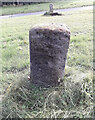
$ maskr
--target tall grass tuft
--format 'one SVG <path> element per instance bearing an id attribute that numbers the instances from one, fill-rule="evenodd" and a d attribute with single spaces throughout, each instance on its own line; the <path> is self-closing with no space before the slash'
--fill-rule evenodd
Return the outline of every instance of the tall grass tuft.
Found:
<path id="1" fill-rule="evenodd" d="M 2 109 L 3 113 L 2 114 L 4 118 L 91 118 L 95 117 L 94 115 L 93 106 L 94 105 L 93 100 L 93 83 L 92 79 L 86 78 L 83 81 L 85 82 L 75 82 L 70 78 L 67 79 L 66 76 L 63 81 L 58 87 L 54 88 L 39 88 L 32 84 L 29 79 L 25 78 L 20 81 L 13 84 L 7 88 L 6 92 L 5 93 L 5 97 L 3 98 L 3 102 Z"/>

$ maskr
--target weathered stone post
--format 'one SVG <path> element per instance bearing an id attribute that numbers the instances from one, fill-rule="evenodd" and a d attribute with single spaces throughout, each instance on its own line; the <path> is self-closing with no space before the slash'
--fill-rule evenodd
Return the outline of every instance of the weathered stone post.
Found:
<path id="1" fill-rule="evenodd" d="M 53 13 L 53 4 L 50 4 L 49 7 L 49 12 L 52 13 Z"/>
<path id="2" fill-rule="evenodd" d="M 38 85 L 39 86 L 45 87 L 56 86 L 59 84 L 59 80 L 62 79 L 63 79 L 65 65 L 66 57 L 69 45 L 70 36 L 70 32 L 68 28 L 64 25 L 60 24 L 55 24 L 51 23 L 53 24 L 41 25 L 37 25 L 30 30 L 29 33 L 30 51 L 30 78 L 32 82 L 33 83 Z"/>

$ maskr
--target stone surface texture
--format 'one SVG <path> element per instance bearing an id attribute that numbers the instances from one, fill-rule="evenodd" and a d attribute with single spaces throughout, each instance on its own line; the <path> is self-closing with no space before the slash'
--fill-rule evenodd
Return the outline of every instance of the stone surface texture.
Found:
<path id="1" fill-rule="evenodd" d="M 50 10 L 48 11 L 51 13 L 53 13 L 53 4 L 50 4 L 49 7 Z"/>
<path id="2" fill-rule="evenodd" d="M 69 47 L 70 35 L 70 31 L 67 27 L 66 25 L 62 24 L 58 24 L 50 23 L 52 24 L 43 25 L 45 24 L 37 25 L 30 30 L 29 33 L 30 52 L 30 76 L 32 83 L 33 83 L 39 86 L 43 87 L 58 86 L 60 82 L 61 79 L 63 79 L 64 73 L 65 64 L 67 53 Z"/>

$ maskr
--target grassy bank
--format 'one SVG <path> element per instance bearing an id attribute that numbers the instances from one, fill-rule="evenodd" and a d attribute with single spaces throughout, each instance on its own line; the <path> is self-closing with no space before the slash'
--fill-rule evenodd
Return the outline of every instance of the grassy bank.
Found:
<path id="1" fill-rule="evenodd" d="M 16 18 L 3 19 L 2 26 L 2 73 L 3 79 L 0 81 L 3 88 L 2 87 L 3 98 L 2 96 L 3 102 L 3 107 L 2 105 L 3 114 L 2 112 L 3 117 L 8 118 L 58 118 L 66 118 L 70 117 L 77 118 L 88 118 L 93 117 L 93 81 L 92 83 L 93 75 L 92 69 L 93 67 L 93 45 L 92 22 L 92 16 L 93 14 L 91 10 L 87 10 L 85 11 L 78 11 L 74 12 L 68 11 L 70 12 L 64 12 L 64 16 L 56 16 L 54 17 L 37 15 L 35 16 L 31 16 Z M 59 87 L 47 89 L 43 88 L 44 89 L 35 87 L 37 86 L 32 85 L 29 79 L 29 36 L 29 30 L 33 25 L 42 23 L 46 24 L 51 22 L 60 23 L 64 23 L 68 25 L 71 31 L 71 36 L 70 45 L 68 53 L 65 71 L 65 76 L 63 81 L 60 85 Z"/>
<path id="2" fill-rule="evenodd" d="M 2 7 L 2 15 L 12 14 L 21 13 L 25 13 L 39 11 L 48 11 L 49 9 L 49 4 L 51 3 L 42 3 L 38 4 L 29 5 L 21 6 L 8 6 Z M 55 2 L 53 3 L 54 7 L 54 9 L 66 8 L 73 7 L 77 7 L 84 6 L 93 5 L 93 1 L 95 0 L 83 0 L 85 1 L 81 0 L 61 0 L 63 1 Z"/>

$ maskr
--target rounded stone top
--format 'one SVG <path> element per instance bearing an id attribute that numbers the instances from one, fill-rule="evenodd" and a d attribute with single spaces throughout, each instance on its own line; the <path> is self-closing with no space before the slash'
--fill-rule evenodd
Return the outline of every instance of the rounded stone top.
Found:
<path id="1" fill-rule="evenodd" d="M 37 29 L 43 30 L 41 29 L 46 30 L 48 30 L 61 32 L 68 33 L 66 34 L 70 35 L 70 31 L 68 27 L 66 27 L 68 26 L 64 24 L 50 23 L 48 24 L 41 24 L 33 26 L 31 30 L 29 31 Z"/>

